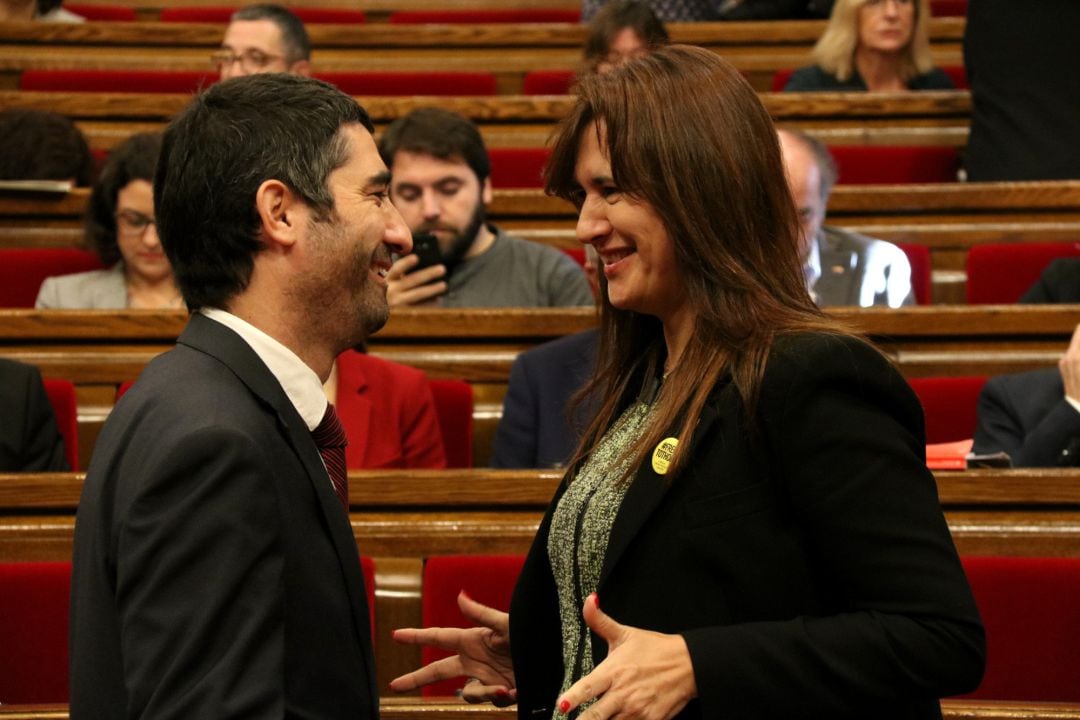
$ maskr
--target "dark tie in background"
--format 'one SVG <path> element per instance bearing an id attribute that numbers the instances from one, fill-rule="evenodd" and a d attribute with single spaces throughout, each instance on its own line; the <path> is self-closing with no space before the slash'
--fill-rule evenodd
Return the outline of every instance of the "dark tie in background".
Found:
<path id="1" fill-rule="evenodd" d="M 335 491 L 344 508 L 348 513 L 348 485 L 345 456 L 346 436 L 333 405 L 328 403 L 323 417 L 319 424 L 312 432 L 313 440 L 318 448 L 330 477 Z"/>

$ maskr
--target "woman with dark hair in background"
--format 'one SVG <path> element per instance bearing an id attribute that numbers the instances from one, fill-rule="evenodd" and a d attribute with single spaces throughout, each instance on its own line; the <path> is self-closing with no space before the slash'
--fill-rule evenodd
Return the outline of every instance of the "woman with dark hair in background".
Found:
<path id="1" fill-rule="evenodd" d="M 183 307 L 182 299 L 174 281 L 171 267 L 157 236 L 152 189 L 153 175 L 161 145 L 160 134 L 135 134 L 111 153 L 90 196 L 85 223 L 86 242 L 99 256 L 106 269 L 48 278 L 43 283 L 35 304 L 39 308 L 93 309 L 152 308 L 162 309 Z"/>
<path id="2" fill-rule="evenodd" d="M 955 87 L 948 75 L 934 65 L 931 54 L 928 30 L 930 15 L 928 0 L 836 0 L 825 31 L 811 52 L 817 64 L 797 70 L 784 87 L 784 91 L 851 91 L 896 92 L 911 90 L 949 90 Z"/>
<path id="3" fill-rule="evenodd" d="M 584 47 L 584 57 L 588 72 L 605 72 L 622 63 L 669 44 L 669 36 L 663 24 L 647 4 L 638 0 L 612 0 L 600 10 L 589 25 L 589 32 Z"/>
<path id="4" fill-rule="evenodd" d="M 438 646 L 459 653 L 395 680 L 390 687 L 403 692 L 435 680 L 467 674 L 466 700 L 517 704 L 520 718 L 606 717 L 687 718 L 940 718 L 938 698 L 974 689 L 983 671 L 985 648 L 981 623 L 924 460 L 923 419 L 917 399 L 885 356 L 820 311 L 809 297 L 798 258 L 798 218 L 786 184 L 773 122 L 751 87 L 732 66 L 708 50 L 673 45 L 581 82 L 577 103 L 555 135 L 547 191 L 579 206 L 578 240 L 595 247 L 602 263 L 600 341 L 596 374 L 582 392 L 601 399 L 522 568 L 508 615 L 459 596 L 460 609 L 479 627 L 398 630 L 397 641 Z"/>

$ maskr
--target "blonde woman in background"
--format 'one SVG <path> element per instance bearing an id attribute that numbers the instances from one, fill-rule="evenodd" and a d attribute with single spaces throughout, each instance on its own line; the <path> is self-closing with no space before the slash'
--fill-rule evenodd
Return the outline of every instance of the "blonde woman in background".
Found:
<path id="1" fill-rule="evenodd" d="M 784 88 L 785 91 L 849 91 L 898 92 L 910 90 L 949 90 L 955 87 L 948 75 L 933 65 L 928 34 L 929 7 L 928 0 L 837 0 L 825 31 L 811 53 L 817 64 L 796 70 Z"/>

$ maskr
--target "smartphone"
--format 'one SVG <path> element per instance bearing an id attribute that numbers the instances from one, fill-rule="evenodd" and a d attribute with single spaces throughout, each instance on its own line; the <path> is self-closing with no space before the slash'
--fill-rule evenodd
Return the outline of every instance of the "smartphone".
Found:
<path id="1" fill-rule="evenodd" d="M 436 236 L 430 233 L 420 233 L 413 236 L 413 254 L 417 255 L 419 259 L 418 263 L 411 272 L 417 271 L 434 265 L 438 265 L 442 263 L 442 257 Z"/>

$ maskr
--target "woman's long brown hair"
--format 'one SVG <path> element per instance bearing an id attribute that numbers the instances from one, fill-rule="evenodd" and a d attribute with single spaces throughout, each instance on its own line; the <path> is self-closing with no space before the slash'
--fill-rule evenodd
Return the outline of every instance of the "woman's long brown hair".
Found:
<path id="1" fill-rule="evenodd" d="M 629 467 L 636 469 L 679 421 L 679 447 L 686 448 L 710 393 L 719 381 L 729 375 L 751 418 L 770 349 L 778 334 L 803 330 L 844 331 L 820 312 L 809 297 L 799 260 L 797 215 L 786 183 L 775 128 L 753 89 L 730 64 L 708 50 L 679 45 L 666 47 L 606 74 L 582 78 L 575 107 L 556 130 L 546 182 L 547 193 L 573 200 L 580 189 L 573 174 L 583 133 L 599 131 L 619 192 L 649 204 L 659 215 L 674 246 L 677 265 L 696 315 L 695 329 L 677 367 L 665 381 L 649 425 Z M 666 352 L 661 322 L 654 317 L 612 307 L 607 298 L 606 283 L 601 272 L 600 342 L 597 371 L 578 397 L 599 397 L 597 416 L 589 424 L 570 464 L 575 467 L 663 365 Z M 667 477 L 676 477 L 687 455 L 677 452 Z"/>

